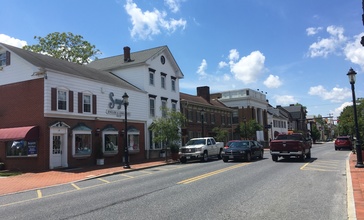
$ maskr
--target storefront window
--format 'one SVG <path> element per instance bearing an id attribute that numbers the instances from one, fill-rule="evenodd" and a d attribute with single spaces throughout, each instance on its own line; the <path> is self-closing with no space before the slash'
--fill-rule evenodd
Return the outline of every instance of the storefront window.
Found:
<path id="1" fill-rule="evenodd" d="M 16 140 L 14 141 L 10 141 L 6 142 L 7 154 L 7 156 L 37 156 L 37 142 L 35 141 L 28 141 L 20 140 Z"/>
<path id="2" fill-rule="evenodd" d="M 112 134 L 105 134 L 104 137 L 104 152 L 107 153 L 117 153 L 118 151 L 118 141 L 117 143 L 118 138 L 118 134 L 116 133 Z"/>
<path id="3" fill-rule="evenodd" d="M 139 138 L 140 134 L 139 130 L 132 126 L 128 128 L 128 149 L 129 153 L 136 153 L 140 152 L 139 145 Z"/>
<path id="4" fill-rule="evenodd" d="M 77 156 L 90 155 L 91 153 L 91 134 L 75 134 L 75 155 Z"/>

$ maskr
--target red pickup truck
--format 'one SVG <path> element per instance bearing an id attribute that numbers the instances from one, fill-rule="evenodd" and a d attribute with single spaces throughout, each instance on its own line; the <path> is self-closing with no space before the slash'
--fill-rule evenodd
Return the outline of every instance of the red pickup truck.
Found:
<path id="1" fill-rule="evenodd" d="M 282 158 L 288 159 L 292 157 L 298 158 L 302 161 L 305 161 L 306 158 L 311 158 L 311 151 L 312 145 L 311 140 L 306 138 L 303 134 L 299 133 L 294 133 L 290 134 L 279 134 L 275 139 L 270 142 L 270 151 L 272 158 L 273 161 L 278 161 L 279 157 L 284 157 Z"/>

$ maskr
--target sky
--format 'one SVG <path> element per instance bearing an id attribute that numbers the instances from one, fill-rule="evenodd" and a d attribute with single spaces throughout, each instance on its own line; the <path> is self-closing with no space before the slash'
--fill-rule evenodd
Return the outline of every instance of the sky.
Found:
<path id="1" fill-rule="evenodd" d="M 364 98 L 364 48 L 359 41 L 364 34 L 362 1 L 357 0 L 223 0 L 57 0 L 0 0 L 2 23 L 0 30 L 0 42 L 19 47 L 38 43 L 34 36 L 44 37 L 52 32 L 69 32 L 81 36 L 101 51 L 100 58 L 123 54 L 123 47 L 129 46 L 132 52 L 167 45 L 184 75 L 180 82 L 180 92 L 196 95 L 196 87 L 209 85 L 211 93 L 249 88 L 265 93 L 269 102 L 273 107 L 299 103 L 307 107 L 307 115 L 311 115 L 337 118 L 345 106 L 352 105 L 352 91 L 347 74 L 351 67 L 357 72 L 355 87 L 356 98 Z"/>

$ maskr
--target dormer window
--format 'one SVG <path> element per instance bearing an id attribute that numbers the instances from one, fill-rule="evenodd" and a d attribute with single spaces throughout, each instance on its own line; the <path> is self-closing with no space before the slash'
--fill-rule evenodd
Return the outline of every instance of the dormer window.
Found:
<path id="1" fill-rule="evenodd" d="M 3 53 L 0 53 L 0 66 L 6 66 L 10 65 L 10 53 L 11 52 L 7 51 Z"/>

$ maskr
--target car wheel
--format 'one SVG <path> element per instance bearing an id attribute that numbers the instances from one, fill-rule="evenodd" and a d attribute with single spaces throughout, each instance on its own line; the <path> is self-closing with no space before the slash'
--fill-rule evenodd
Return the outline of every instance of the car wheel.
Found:
<path id="1" fill-rule="evenodd" d="M 224 157 L 223 158 L 223 162 L 226 162 L 224 163 L 228 162 L 228 158 Z"/>
<path id="2" fill-rule="evenodd" d="M 278 161 L 278 156 L 276 155 L 272 155 L 272 160 L 276 162 Z"/>
<path id="3" fill-rule="evenodd" d="M 306 158 L 310 159 L 311 157 L 311 151 L 309 150 L 310 151 L 306 154 Z"/>
<path id="4" fill-rule="evenodd" d="M 251 161 L 251 154 L 249 153 L 247 153 L 246 157 L 246 161 L 249 162 Z"/>
<path id="5" fill-rule="evenodd" d="M 335 147 L 335 151 L 339 150 L 337 149 L 339 148 Z"/>
<path id="6" fill-rule="evenodd" d="M 206 151 L 203 153 L 203 157 L 201 159 L 202 162 L 207 162 L 208 160 L 208 153 Z"/>
<path id="7" fill-rule="evenodd" d="M 185 164 L 187 161 L 186 157 L 181 157 L 180 160 L 181 163 Z"/>
<path id="8" fill-rule="evenodd" d="M 260 153 L 259 158 L 259 159 L 263 159 L 264 151 L 263 149 Z"/>
<path id="9" fill-rule="evenodd" d="M 305 156 L 307 155 L 304 154 L 299 157 L 301 158 L 299 158 L 301 162 L 304 162 L 306 158 Z"/>
<path id="10" fill-rule="evenodd" d="M 222 150 L 221 148 L 218 155 L 218 159 L 222 159 L 222 157 L 221 152 L 222 154 Z"/>

